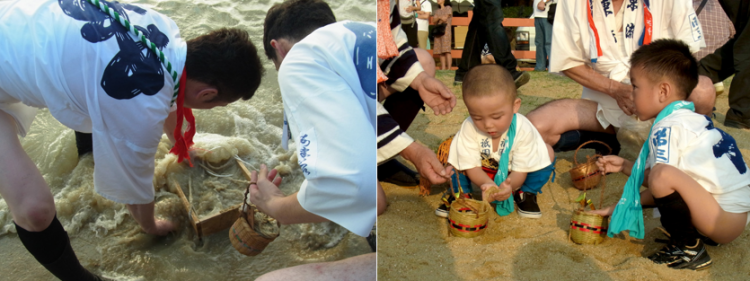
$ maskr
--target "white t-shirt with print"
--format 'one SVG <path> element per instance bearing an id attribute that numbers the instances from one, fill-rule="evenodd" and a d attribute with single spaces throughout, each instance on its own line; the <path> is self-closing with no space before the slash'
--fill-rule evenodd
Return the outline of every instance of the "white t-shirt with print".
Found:
<path id="1" fill-rule="evenodd" d="M 675 167 L 686 173 L 712 194 L 724 194 L 738 189 L 750 184 L 750 174 L 734 139 L 726 133 L 714 127 L 712 122 L 707 116 L 695 113 L 686 109 L 680 109 L 656 123 L 649 138 L 650 151 L 646 167 L 651 168 L 657 163 L 664 163 Z"/>
<path id="2" fill-rule="evenodd" d="M 363 237 L 369 235 L 376 218 L 376 156 L 373 150 L 376 146 L 376 94 L 375 67 L 378 67 L 376 53 L 376 29 L 374 23 L 365 23 L 345 21 L 327 25 L 316 30 L 293 46 L 280 66 L 278 78 L 285 114 L 289 122 L 290 131 L 296 142 L 298 161 L 305 178 L 296 197 L 304 209 L 334 222 Z"/>
<path id="3" fill-rule="evenodd" d="M 448 160 L 455 169 L 462 171 L 482 166 L 482 161 L 494 161 L 498 163 L 508 141 L 507 131 L 502 135 L 497 151 L 492 152 L 492 137 L 476 128 L 470 116 L 463 123 L 460 130 L 452 140 Z M 521 114 L 517 114 L 516 133 L 513 146 L 510 151 L 509 160 L 509 171 L 522 172 L 527 173 L 537 171 L 551 164 L 547 147 L 541 136 L 531 122 Z"/>
<path id="4" fill-rule="evenodd" d="M 425 32 L 429 31 L 429 20 L 425 19 L 421 19 L 417 18 L 418 31 L 425 31 Z M 432 13 L 432 5 L 430 1 L 428 0 L 420 0 L 421 10 L 423 12 Z"/>
<path id="5" fill-rule="evenodd" d="M 95 165 L 94 174 L 95 191 L 111 201 L 128 204 L 144 204 L 153 202 L 155 193 L 152 181 L 154 170 L 154 157 L 163 133 L 163 124 L 169 113 L 175 83 L 152 51 L 143 48 L 138 40 L 117 23 L 110 20 L 104 13 L 85 1 L 62 0 L 20 1 L 0 1 L 0 109 L 14 117 L 21 135 L 25 134 L 34 118 L 34 108 L 48 108 L 51 114 L 62 124 L 77 131 L 92 133 Z M 180 76 L 184 65 L 187 47 L 174 21 L 152 10 L 129 4 L 106 2 L 110 7 L 126 18 L 158 46 Z"/>

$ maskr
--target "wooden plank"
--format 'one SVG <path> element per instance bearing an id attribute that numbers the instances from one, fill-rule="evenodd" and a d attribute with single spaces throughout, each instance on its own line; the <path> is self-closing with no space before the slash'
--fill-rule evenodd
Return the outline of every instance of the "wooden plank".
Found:
<path id="1" fill-rule="evenodd" d="M 202 236 L 206 236 L 223 230 L 228 228 L 239 218 L 240 214 L 239 209 L 243 204 L 239 204 L 232 207 L 223 210 L 219 213 L 207 218 L 202 220 L 198 223 L 198 227 L 201 231 Z"/>
<path id="2" fill-rule="evenodd" d="M 201 237 L 201 231 L 199 222 L 200 222 L 196 214 L 192 210 L 191 203 L 187 199 L 178 182 L 173 179 L 173 186 L 175 187 L 185 209 L 190 219 L 191 224 L 199 238 Z"/>
<path id="3" fill-rule="evenodd" d="M 504 18 L 502 25 L 506 27 L 533 27 L 535 26 L 533 18 Z M 451 21 L 451 26 L 468 26 L 470 23 L 473 16 L 473 11 L 468 11 L 468 17 L 453 17 Z M 430 18 L 429 25 L 436 25 L 434 16 Z"/>
<path id="4" fill-rule="evenodd" d="M 533 27 L 535 26 L 533 18 L 505 18 L 502 23 L 504 27 Z"/>
<path id="5" fill-rule="evenodd" d="M 238 159 L 236 159 L 236 161 L 241 169 L 243 173 L 243 174 L 248 181 L 252 182 L 251 176 L 251 172 L 247 169 L 243 162 Z"/>

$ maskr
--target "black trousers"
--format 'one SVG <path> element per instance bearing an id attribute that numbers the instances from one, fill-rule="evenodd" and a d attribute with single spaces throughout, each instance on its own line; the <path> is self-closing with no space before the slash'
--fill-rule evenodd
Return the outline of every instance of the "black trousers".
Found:
<path id="1" fill-rule="evenodd" d="M 418 26 L 415 18 L 414 20 L 413 18 L 412 23 L 407 24 L 402 22 L 401 27 L 402 25 L 402 28 L 406 34 L 408 41 L 409 45 L 415 48 L 419 47 L 424 48 L 424 46 L 417 46 L 419 45 L 418 34 Z"/>
<path id="2" fill-rule="evenodd" d="M 736 8 L 740 11 L 735 10 L 731 12 L 738 13 L 734 16 L 735 26 L 737 34 L 720 48 L 716 50 L 713 54 L 709 54 L 700 61 L 699 70 L 699 74 L 709 76 L 714 83 L 720 82 L 733 75 L 735 75 L 730 86 L 730 91 L 728 97 L 730 108 L 727 113 L 727 117 L 732 119 L 750 121 L 750 30 L 750 21 L 745 17 L 750 16 L 750 1 L 741 1 L 741 3 L 732 3 L 740 7 L 731 7 L 732 10 Z"/>
<path id="3" fill-rule="evenodd" d="M 462 56 L 455 75 L 456 80 L 462 81 L 465 74 L 472 67 L 481 64 L 481 53 L 485 44 L 487 44 L 490 52 L 493 56 L 497 64 L 505 68 L 516 78 L 517 74 L 516 68 L 517 64 L 516 58 L 512 55 L 510 45 L 504 28 L 502 22 L 504 18 L 501 6 L 501 0 L 475 0 L 474 14 L 470 23 L 467 34 Z"/>

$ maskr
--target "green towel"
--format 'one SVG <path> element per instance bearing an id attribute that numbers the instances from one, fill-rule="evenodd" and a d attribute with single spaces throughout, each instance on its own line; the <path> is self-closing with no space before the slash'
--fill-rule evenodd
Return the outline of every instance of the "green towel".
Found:
<path id="1" fill-rule="evenodd" d="M 640 153 L 632 169 L 631 175 L 626 182 L 621 199 L 616 206 L 611 218 L 608 232 L 608 236 L 611 237 L 623 231 L 628 230 L 631 237 L 642 239 L 644 238 L 644 223 L 639 190 L 643 182 L 646 163 L 649 153 L 649 141 L 654 125 L 673 112 L 680 109 L 688 109 L 695 111 L 694 103 L 685 101 L 675 101 L 666 107 L 659 113 L 654 122 L 649 133 L 649 139 L 644 143 Z"/>
<path id="2" fill-rule="evenodd" d="M 499 187 L 507 178 L 509 173 L 508 169 L 509 161 L 509 156 L 514 140 L 516 132 L 516 114 L 514 114 L 513 118 L 507 133 L 508 142 L 501 156 L 500 160 L 498 164 L 498 170 L 495 176 L 494 180 L 495 184 Z M 512 213 L 514 210 L 514 204 L 513 197 L 512 194 L 509 198 L 503 201 L 495 201 L 492 203 L 496 204 L 496 212 L 501 216 L 505 216 Z"/>

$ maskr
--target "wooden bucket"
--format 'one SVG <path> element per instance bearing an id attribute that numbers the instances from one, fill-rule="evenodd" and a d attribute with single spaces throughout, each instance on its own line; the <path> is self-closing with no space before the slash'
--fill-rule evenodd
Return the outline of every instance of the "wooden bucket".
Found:
<path id="1" fill-rule="evenodd" d="M 606 219 L 599 215 L 585 212 L 583 208 L 579 208 L 581 209 L 574 211 L 571 219 L 569 235 L 569 239 L 578 244 L 592 244 L 596 245 L 602 242 L 606 233 Z M 605 182 L 600 191 L 600 200 L 599 209 L 601 209 L 603 201 L 603 195 L 606 184 Z M 586 189 L 582 191 L 585 193 Z"/>
<path id="2" fill-rule="evenodd" d="M 240 216 L 231 227 L 229 231 L 229 237 L 233 247 L 243 254 L 249 256 L 255 256 L 261 253 L 266 247 L 270 243 L 278 237 L 280 233 L 277 233 L 268 237 L 255 229 L 254 226 L 254 217 L 255 207 L 249 206 L 247 203 L 247 196 L 249 192 L 249 184 L 245 194 L 245 199 L 241 208 L 239 208 Z M 277 226 L 280 227 L 278 221 L 276 221 Z"/>
<path id="3" fill-rule="evenodd" d="M 601 143 L 609 149 L 609 154 L 613 151 L 606 143 L 599 141 L 593 140 L 584 143 L 577 148 L 574 155 L 574 160 L 575 166 L 570 170 L 571 178 L 575 187 L 580 190 L 591 189 L 597 186 L 601 180 L 602 176 L 595 161 L 602 155 L 597 154 L 592 157 L 590 157 L 586 163 L 578 163 L 577 158 L 577 154 L 581 148 L 590 143 Z"/>

